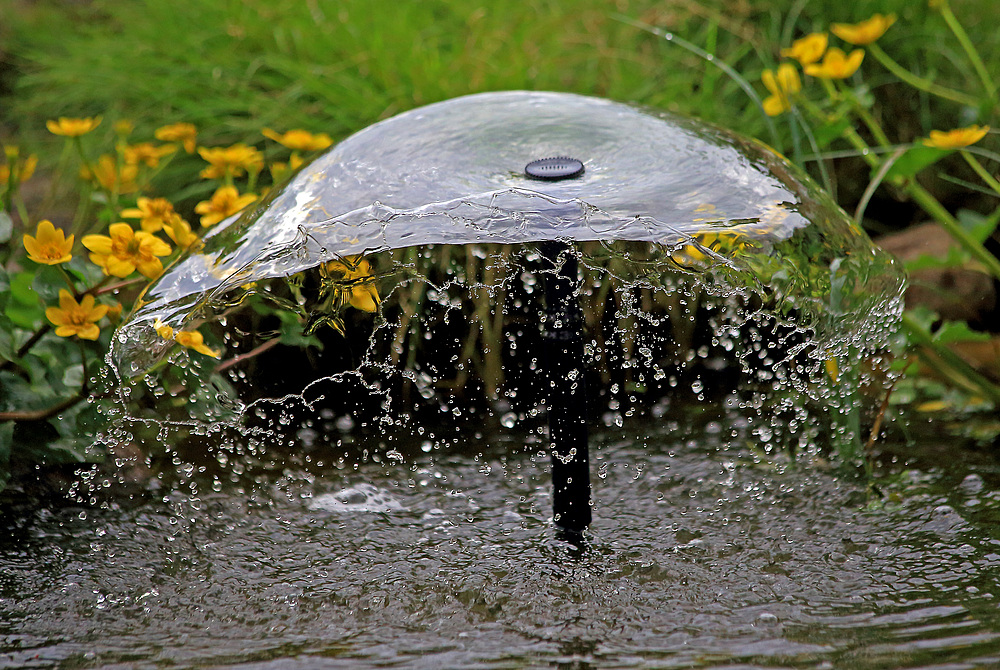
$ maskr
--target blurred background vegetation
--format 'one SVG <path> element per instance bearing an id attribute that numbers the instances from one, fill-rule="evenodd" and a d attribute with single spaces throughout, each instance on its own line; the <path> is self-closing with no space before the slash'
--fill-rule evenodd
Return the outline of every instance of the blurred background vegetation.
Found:
<path id="1" fill-rule="evenodd" d="M 880 39 L 880 45 L 911 71 L 961 87 L 974 78 L 940 16 L 922 0 L 869 0 L 847 3 L 824 0 L 537 0 L 514 5 L 496 0 L 442 0 L 414 3 L 308 0 L 194 0 L 181 6 L 167 0 L 0 0 L 0 140 L 18 139 L 31 152 L 56 152 L 62 143 L 44 131 L 44 120 L 60 116 L 128 117 L 141 131 L 181 120 L 198 125 L 203 145 L 260 140 L 260 126 L 328 132 L 336 139 L 409 108 L 479 91 L 514 89 L 573 91 L 694 115 L 785 148 L 786 136 L 769 137 L 764 119 L 734 80 L 693 54 L 628 24 L 629 19 L 665 29 L 712 53 L 752 82 L 778 61 L 780 48 L 805 33 L 827 29 L 831 21 L 855 22 L 877 12 L 898 14 L 899 26 Z M 899 142 L 919 137 L 927 127 L 955 127 L 955 106 L 931 99 L 905 87 L 871 61 L 867 77 L 880 117 L 889 120 Z M 993 0 L 956 0 L 952 3 L 992 72 L 1000 72 L 1000 35 L 985 18 L 995 11 Z M 869 227 L 876 232 L 905 227 L 919 217 L 914 207 L 882 192 L 869 205 Z M 850 212 L 868 183 L 859 161 L 841 158 L 837 168 L 838 199 Z M 112 139 L 112 122 L 99 129 Z M 947 202 L 948 183 L 938 184 Z"/>

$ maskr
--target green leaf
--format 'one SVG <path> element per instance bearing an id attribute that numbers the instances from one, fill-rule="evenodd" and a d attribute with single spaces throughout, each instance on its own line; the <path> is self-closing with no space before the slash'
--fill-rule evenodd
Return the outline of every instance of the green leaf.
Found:
<path id="1" fill-rule="evenodd" d="M 46 265 L 38 269 L 34 274 L 34 279 L 32 283 L 32 287 L 37 297 L 44 303 L 48 305 L 55 305 L 58 301 L 60 290 L 68 288 L 62 274 L 59 269 L 55 266 Z"/>
<path id="2" fill-rule="evenodd" d="M 10 290 L 10 283 L 7 271 L 2 267 L 0 267 L 0 312 L 4 311 L 9 300 Z"/>
<path id="3" fill-rule="evenodd" d="M 969 254 L 964 250 L 957 246 L 949 247 L 946 257 L 942 257 L 923 254 L 914 259 L 909 260 L 904 263 L 905 269 L 909 272 L 915 272 L 926 269 L 933 269 L 962 267 L 969 261 Z"/>
<path id="4" fill-rule="evenodd" d="M 71 365 L 66 368 L 62 376 L 62 383 L 69 388 L 79 388 L 82 384 L 84 376 L 84 369 L 82 364 L 77 364 L 75 365 Z"/>
<path id="5" fill-rule="evenodd" d="M 10 299 L 6 307 L 5 312 L 8 318 L 17 326 L 27 329 L 34 329 L 45 313 L 38 295 L 32 287 L 34 272 L 23 271 L 14 275 L 10 279 Z"/>
<path id="6" fill-rule="evenodd" d="M 298 315 L 285 311 L 278 311 L 276 313 L 282 323 L 282 330 L 280 338 L 282 344 L 301 348 L 305 348 L 314 347 L 322 351 L 323 346 L 321 341 L 314 335 L 304 333 L 304 325 Z"/>
<path id="7" fill-rule="evenodd" d="M 841 137 L 846 129 L 851 125 L 851 119 L 845 116 L 836 118 L 822 125 L 813 128 L 813 134 L 819 149 L 823 149 L 830 145 L 833 141 Z"/>
<path id="8" fill-rule="evenodd" d="M 939 343 L 945 344 L 960 342 L 988 341 L 990 338 L 990 334 L 971 330 L 965 322 L 945 322 L 934 334 L 934 340 Z"/>
<path id="9" fill-rule="evenodd" d="M 37 304 L 38 300 L 37 294 L 32 287 L 35 273 L 30 271 L 22 271 L 9 278 L 11 292 L 11 296 L 18 302 L 24 305 L 29 306 Z"/>
<path id="10" fill-rule="evenodd" d="M 996 212 L 988 217 L 974 211 L 966 209 L 960 209 L 957 213 L 957 218 L 967 233 L 977 241 L 982 243 L 991 236 L 1000 221 L 1000 209 Z"/>
<path id="11" fill-rule="evenodd" d="M 885 180 L 889 181 L 898 178 L 910 178 L 953 151 L 919 145 L 913 145 L 903 153 L 886 173 Z"/>

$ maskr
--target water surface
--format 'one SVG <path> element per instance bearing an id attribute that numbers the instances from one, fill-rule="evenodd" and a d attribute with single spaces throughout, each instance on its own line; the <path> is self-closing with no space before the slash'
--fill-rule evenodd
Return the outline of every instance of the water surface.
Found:
<path id="1" fill-rule="evenodd" d="M 968 668 L 1000 665 L 1000 524 L 999 468 L 989 457 L 966 470 L 900 466 L 882 484 L 889 496 L 875 506 L 863 488 L 824 471 L 822 458 L 798 463 L 754 453 L 745 422 L 720 408 L 711 407 L 609 426 L 594 436 L 596 513 L 589 546 L 581 548 L 557 538 L 549 521 L 548 459 L 526 430 L 465 431 L 454 449 L 420 441 L 381 463 L 353 461 L 364 445 L 334 446 L 311 434 L 294 449 L 257 450 L 256 457 L 236 459 L 222 446 L 202 456 L 181 452 L 138 492 L 113 492 L 95 507 L 55 503 L 6 509 L 0 554 L 0 667 L 199 666 L 377 668 L 661 667 L 774 668 Z"/>

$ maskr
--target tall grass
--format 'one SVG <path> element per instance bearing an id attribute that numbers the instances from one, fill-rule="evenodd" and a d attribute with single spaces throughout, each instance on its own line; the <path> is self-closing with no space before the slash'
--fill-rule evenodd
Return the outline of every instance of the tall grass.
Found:
<path id="1" fill-rule="evenodd" d="M 23 135 L 45 118 L 116 112 L 152 126 L 176 120 L 192 121 L 211 133 L 205 141 L 239 138 L 255 134 L 262 125 L 310 128 L 341 136 L 408 108 L 478 91 L 511 89 L 568 90 L 731 119 L 733 110 L 744 110 L 738 87 L 690 54 L 665 48 L 659 41 L 613 18 L 616 12 L 670 27 L 701 43 L 710 43 L 720 57 L 737 63 L 760 41 L 756 24 L 768 16 L 757 10 L 721 0 L 703 4 L 643 0 L 611 4 L 603 0 L 509 2 L 454 0 L 422 2 L 296 0 L 194 1 L 182 5 L 163 0 L 94 3 L 75 24 L 67 25 L 61 10 L 12 11 L 11 0 L 3 15 L 13 17 L 6 48 L 21 74 L 2 113 L 5 121 Z M 761 126 L 750 114 L 742 120 L 751 134 Z"/>

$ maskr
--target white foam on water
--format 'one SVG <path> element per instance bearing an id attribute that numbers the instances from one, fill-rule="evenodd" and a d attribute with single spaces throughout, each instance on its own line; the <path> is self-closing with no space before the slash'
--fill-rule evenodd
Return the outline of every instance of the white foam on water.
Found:
<path id="1" fill-rule="evenodd" d="M 310 503 L 309 509 L 334 513 L 385 513 L 398 512 L 408 510 L 402 504 L 388 493 L 371 484 L 362 483 L 355 486 L 349 487 L 339 491 L 318 496 Z"/>

